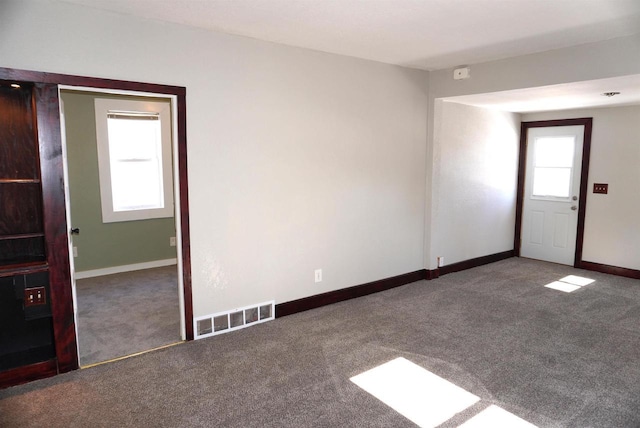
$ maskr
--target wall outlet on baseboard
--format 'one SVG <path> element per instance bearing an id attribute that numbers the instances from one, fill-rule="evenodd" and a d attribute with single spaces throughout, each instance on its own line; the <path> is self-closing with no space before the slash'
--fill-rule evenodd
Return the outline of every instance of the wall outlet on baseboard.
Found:
<path id="1" fill-rule="evenodd" d="M 170 246 L 175 247 L 176 245 L 176 237 L 170 237 Z"/>
<path id="2" fill-rule="evenodd" d="M 443 256 L 439 256 L 438 258 L 437 256 L 437 266 L 439 267 L 443 267 L 444 265 L 444 258 Z"/>
<path id="3" fill-rule="evenodd" d="M 314 273 L 314 278 L 316 283 L 322 282 L 322 269 L 316 269 Z"/>

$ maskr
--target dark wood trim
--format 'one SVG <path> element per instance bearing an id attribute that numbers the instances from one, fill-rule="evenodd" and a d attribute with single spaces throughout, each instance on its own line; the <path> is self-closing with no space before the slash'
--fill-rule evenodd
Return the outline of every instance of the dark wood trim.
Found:
<path id="1" fill-rule="evenodd" d="M 17 274 L 23 274 L 48 271 L 48 265 L 44 262 L 39 261 L 35 262 L 29 262 L 11 265 L 0 268 L 0 277 L 13 276 Z"/>
<path id="2" fill-rule="evenodd" d="M 183 288 L 185 311 L 185 326 L 186 340 L 194 340 L 193 313 L 192 290 L 191 263 L 190 240 L 189 206 L 188 191 L 187 156 L 186 119 L 186 89 L 182 94 L 177 94 L 177 111 L 178 127 L 177 131 L 178 137 L 178 166 L 180 199 L 179 203 L 180 211 L 182 250 L 183 276 Z"/>
<path id="3" fill-rule="evenodd" d="M 58 371 L 56 359 L 52 359 L 47 361 L 33 364 L 0 372 L 0 389 L 25 383 L 35 380 L 53 376 L 57 374 Z"/>
<path id="4" fill-rule="evenodd" d="M 582 157 L 580 189 L 576 245 L 576 249 L 574 261 L 574 267 L 578 267 L 582 260 L 587 195 L 588 191 L 588 178 L 590 159 L 590 153 L 593 118 L 576 118 L 574 119 L 567 119 L 525 122 L 521 123 L 518 176 L 517 198 L 516 205 L 516 218 L 514 238 L 514 256 L 520 256 L 522 220 L 522 216 L 526 170 L 527 138 L 529 129 L 532 128 L 562 126 L 584 126 L 583 152 Z"/>
<path id="5" fill-rule="evenodd" d="M 443 266 L 439 268 L 439 276 L 468 269 L 488 264 L 516 256 L 514 250 L 506 251 L 489 255 L 463 261 Z"/>
<path id="6" fill-rule="evenodd" d="M 36 83 L 34 87 L 37 119 L 37 129 L 39 146 L 44 220 L 44 226 L 47 263 L 49 267 L 50 295 L 58 370 L 63 373 L 78 368 L 78 364 L 71 281 L 65 200 L 63 163 L 58 90 L 57 85 L 48 83 Z"/>
<path id="7" fill-rule="evenodd" d="M 193 311 L 189 219 L 186 126 L 186 88 L 177 86 L 88 77 L 6 68 L 0 67 L 0 80 L 24 83 L 35 83 L 37 108 L 38 132 L 42 162 L 42 181 L 45 217 L 45 236 L 47 243 L 47 260 L 50 271 L 52 311 L 58 361 L 56 368 L 61 372 L 78 368 L 68 255 L 66 211 L 64 204 L 64 181 L 63 177 L 60 134 L 60 120 L 58 100 L 58 85 L 62 85 L 109 90 L 126 90 L 176 96 L 177 101 L 178 171 L 180 182 L 180 222 L 181 234 L 186 336 L 187 340 L 193 340 Z M 40 365 L 35 365 L 28 372 L 28 380 L 52 375 Z M 37 370 L 42 370 L 41 376 L 37 376 Z M 36 269 L 43 268 L 41 263 Z"/>
<path id="8" fill-rule="evenodd" d="M 83 87 L 101 89 L 113 89 L 155 93 L 169 95 L 186 95 L 186 87 L 128 81 L 71 75 L 7 68 L 0 67 L 0 79 L 9 81 L 24 82 L 31 82 L 48 83 L 58 85 L 80 86 Z"/>
<path id="9" fill-rule="evenodd" d="M 528 126 L 526 126 L 527 122 L 522 122 L 521 125 L 520 135 L 519 154 L 518 168 L 517 191 L 515 221 L 514 246 L 514 255 L 520 257 L 521 237 L 521 232 L 522 216 L 524 193 L 526 162 Z"/>
<path id="10" fill-rule="evenodd" d="M 275 313 L 277 318 L 347 300 L 386 290 L 421 280 L 432 280 L 446 274 L 476 267 L 509 258 L 514 256 L 514 250 L 509 250 L 504 252 L 493 254 L 464 261 L 432 270 L 428 270 L 424 269 L 388 278 L 342 289 L 328 292 L 275 305 Z"/>
<path id="11" fill-rule="evenodd" d="M 275 313 L 276 317 L 281 317 L 335 303 L 359 297 L 393 288 L 414 282 L 427 279 L 427 271 L 424 269 L 384 279 L 329 292 L 275 305 Z"/>
<path id="12" fill-rule="evenodd" d="M 580 263 L 576 267 L 588 270 L 610 274 L 631 278 L 636 279 L 640 279 L 640 270 L 631 269 L 627 268 L 619 267 L 597 263 L 584 261 L 580 261 Z"/>
<path id="13" fill-rule="evenodd" d="M 574 261 L 574 266 L 578 266 L 582 262 L 582 258 L 584 241 L 584 235 L 586 211 L 588 190 L 588 182 L 590 159 L 590 154 L 592 130 L 592 118 L 579 119 L 584 123 L 584 134 L 581 177 L 577 228 L 576 249 Z"/>

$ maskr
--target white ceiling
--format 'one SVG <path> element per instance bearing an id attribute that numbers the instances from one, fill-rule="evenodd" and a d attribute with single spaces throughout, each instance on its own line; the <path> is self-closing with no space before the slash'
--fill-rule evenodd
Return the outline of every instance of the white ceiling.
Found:
<path id="1" fill-rule="evenodd" d="M 471 64 L 615 38 L 640 32 L 640 0 L 61 0 L 68 2 L 130 15 L 192 26 L 300 47 L 422 69 L 431 70 Z"/>
<path id="2" fill-rule="evenodd" d="M 640 105 L 640 75 L 632 75 L 613 78 L 578 82 L 548 86 L 474 95 L 451 97 L 445 100 L 481 107 L 521 113 L 592 107 L 607 107 L 633 105 Z M 606 92 L 620 92 L 620 94 L 612 97 L 602 96 Z"/>
<path id="3" fill-rule="evenodd" d="M 449 68 L 594 42 L 640 33 L 640 0 L 57 0 L 134 16 L 174 23 L 310 49 L 427 70 Z M 640 76 L 628 76 L 619 78 L 452 98 L 451 101 L 514 112 L 527 112 L 605 106 L 640 104 Z M 618 90 L 622 95 L 608 99 L 599 94 Z"/>

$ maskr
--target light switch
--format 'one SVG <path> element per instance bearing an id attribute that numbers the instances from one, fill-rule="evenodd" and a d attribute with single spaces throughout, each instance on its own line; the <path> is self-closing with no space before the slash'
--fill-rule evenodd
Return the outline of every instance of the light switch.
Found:
<path id="1" fill-rule="evenodd" d="M 608 184 L 598 183 L 594 183 L 593 192 L 593 193 L 598 194 L 608 194 Z"/>

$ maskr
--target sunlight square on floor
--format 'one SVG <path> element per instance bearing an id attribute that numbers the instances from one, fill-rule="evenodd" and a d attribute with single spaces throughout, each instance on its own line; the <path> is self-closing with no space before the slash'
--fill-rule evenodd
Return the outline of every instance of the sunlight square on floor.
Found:
<path id="1" fill-rule="evenodd" d="M 544 286 L 548 288 L 569 293 L 570 293 L 577 290 L 581 288 L 580 286 L 563 282 L 559 281 L 555 281 L 551 283 Z"/>
<path id="2" fill-rule="evenodd" d="M 498 427 L 521 428 L 537 428 L 537 426 L 530 423 L 507 411 L 496 405 L 491 405 L 471 418 L 458 427 L 461 428 L 477 428 Z"/>
<path id="3" fill-rule="evenodd" d="M 587 278 L 574 275 L 569 275 L 560 279 L 549 284 L 545 285 L 545 287 L 556 290 L 561 291 L 568 293 L 578 290 L 587 285 L 591 284 L 595 282 L 595 280 Z"/>
<path id="4" fill-rule="evenodd" d="M 421 427 L 436 427 L 460 412 L 477 403 L 481 398 L 413 363 L 404 358 L 399 357 L 351 378 L 351 381 L 416 424 Z"/>
<path id="5" fill-rule="evenodd" d="M 595 280 L 588 278 L 578 276 L 574 275 L 569 275 L 559 280 L 560 281 L 571 284 L 579 286 L 585 286 L 595 282 Z"/>

